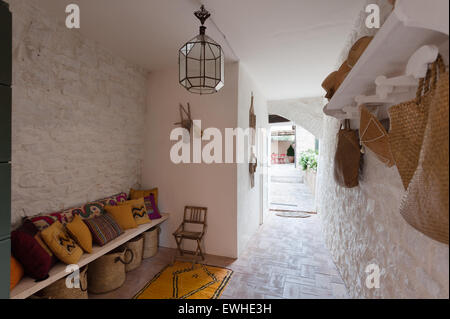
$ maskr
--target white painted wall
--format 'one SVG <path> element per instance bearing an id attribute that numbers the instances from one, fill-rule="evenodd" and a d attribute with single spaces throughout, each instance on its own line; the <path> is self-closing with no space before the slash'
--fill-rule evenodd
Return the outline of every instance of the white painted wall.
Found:
<path id="1" fill-rule="evenodd" d="M 143 154 L 143 136 L 147 89 L 146 71 L 112 54 L 99 45 L 82 37 L 78 31 L 67 29 L 62 23 L 58 23 L 41 10 L 37 3 L 23 0 L 9 0 L 13 16 L 13 76 L 12 137 L 12 225 L 19 223 L 22 217 L 43 213 L 48 213 L 72 207 L 122 191 L 128 191 L 131 186 L 139 187 Z"/>
<path id="2" fill-rule="evenodd" d="M 242 253 L 246 246 L 250 238 L 259 229 L 261 210 L 265 215 L 268 212 L 267 201 L 263 202 L 261 200 L 262 192 L 267 192 L 268 177 L 267 154 L 267 144 L 268 138 L 257 140 L 257 148 L 256 155 L 258 159 L 258 166 L 255 175 L 255 183 L 254 188 L 251 188 L 249 170 L 249 166 L 247 163 L 237 164 L 237 224 L 238 246 L 238 254 Z M 268 136 L 270 135 L 268 120 L 267 101 L 262 93 L 257 87 L 255 83 L 249 74 L 245 66 L 241 63 L 239 69 L 238 106 L 238 128 L 249 128 L 249 111 L 251 103 L 251 97 L 252 91 L 254 98 L 254 106 L 257 122 L 257 128 L 266 128 Z"/>
<path id="3" fill-rule="evenodd" d="M 224 129 L 236 127 L 237 119 L 239 64 L 226 64 L 225 71 L 225 87 L 219 92 L 215 94 L 202 96 L 190 93 L 178 83 L 178 68 L 172 68 L 149 73 L 147 114 L 145 120 L 145 153 L 142 171 L 144 188 L 159 187 L 159 204 L 161 211 L 170 213 L 171 217 L 162 227 L 160 238 L 160 245 L 167 247 L 176 247 L 172 234 L 182 221 L 184 205 L 194 205 L 208 207 L 208 228 L 204 242 L 207 253 L 224 256 L 237 257 L 237 227 L 236 223 L 237 201 L 236 182 L 237 184 L 236 164 L 173 164 L 170 159 L 170 149 L 176 143 L 169 140 L 171 130 L 176 127 L 174 123 L 180 120 L 178 104 L 190 102 L 193 119 L 198 119 L 202 121 L 202 128 L 215 127 L 220 129 L 224 135 Z M 185 248 L 192 249 L 191 244 Z"/>

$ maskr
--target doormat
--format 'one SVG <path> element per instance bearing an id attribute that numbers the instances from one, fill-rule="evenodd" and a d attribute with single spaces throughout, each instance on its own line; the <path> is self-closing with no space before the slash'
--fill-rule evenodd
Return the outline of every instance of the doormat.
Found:
<path id="1" fill-rule="evenodd" d="M 222 293 L 228 283 L 233 271 L 226 268 L 201 264 L 193 264 L 190 262 L 176 262 L 172 265 L 168 265 L 149 282 L 146 285 L 133 299 L 217 299 Z"/>
<path id="2" fill-rule="evenodd" d="M 307 218 L 311 217 L 311 214 L 315 214 L 316 213 L 308 212 L 303 212 L 297 211 L 299 212 L 293 211 L 280 211 L 276 213 L 276 215 L 281 217 L 296 218 Z"/>

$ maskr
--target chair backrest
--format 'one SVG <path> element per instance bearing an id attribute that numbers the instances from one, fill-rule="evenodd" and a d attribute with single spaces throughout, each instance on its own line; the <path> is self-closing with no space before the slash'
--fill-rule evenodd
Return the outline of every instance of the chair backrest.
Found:
<path id="1" fill-rule="evenodd" d="M 207 208 L 203 207 L 187 206 L 185 206 L 184 213 L 184 218 L 183 223 L 201 224 L 206 226 L 207 214 Z"/>

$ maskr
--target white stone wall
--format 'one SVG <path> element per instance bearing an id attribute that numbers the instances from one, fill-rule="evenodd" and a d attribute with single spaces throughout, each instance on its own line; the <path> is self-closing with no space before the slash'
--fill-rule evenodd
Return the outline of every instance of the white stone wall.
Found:
<path id="1" fill-rule="evenodd" d="M 347 189 L 337 186 L 333 178 L 333 161 L 336 144 L 336 134 L 339 128 L 339 121 L 326 116 L 323 122 L 323 137 L 320 144 L 319 173 L 317 195 L 320 199 L 319 208 L 327 244 L 331 252 L 350 294 L 354 298 L 449 298 L 449 247 L 430 239 L 414 229 L 402 219 L 398 209 L 404 191 L 396 168 L 387 168 L 368 152 L 365 156 L 364 172 L 359 188 Z M 379 265 L 381 270 L 380 289 L 368 289 L 365 284 L 366 276 L 365 269 L 371 263 Z M 352 43 L 361 36 L 371 33 L 364 26 L 364 13 L 362 13 L 343 51 L 339 65 L 345 58 Z M 384 1 L 369 0 L 368 3 L 379 3 L 382 9 L 383 21 L 392 8 Z"/>
<path id="2" fill-rule="evenodd" d="M 22 216 L 54 211 L 71 207 L 121 191 L 128 191 L 129 187 L 140 183 L 143 148 L 144 115 L 146 111 L 146 72 L 111 54 L 106 50 L 80 36 L 79 32 L 66 29 L 64 25 L 52 20 L 25 0 L 9 0 L 13 16 L 13 103 L 12 126 L 12 224 L 18 222 Z"/>

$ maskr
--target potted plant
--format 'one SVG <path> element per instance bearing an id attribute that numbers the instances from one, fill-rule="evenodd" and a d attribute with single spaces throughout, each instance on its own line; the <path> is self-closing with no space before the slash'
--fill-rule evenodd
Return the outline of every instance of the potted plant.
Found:
<path id="1" fill-rule="evenodd" d="M 288 158 L 289 163 L 294 163 L 295 153 L 295 151 L 292 145 L 292 143 L 287 150 L 287 154 L 286 154 Z"/>

